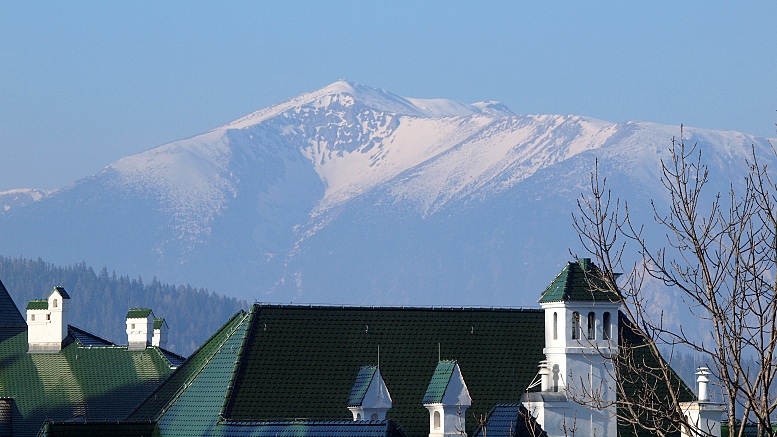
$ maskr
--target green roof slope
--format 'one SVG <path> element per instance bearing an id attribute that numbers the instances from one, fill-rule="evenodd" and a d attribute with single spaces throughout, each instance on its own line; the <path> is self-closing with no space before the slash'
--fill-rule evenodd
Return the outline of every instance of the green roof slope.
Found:
<path id="1" fill-rule="evenodd" d="M 285 420 L 302 417 L 315 420 L 347 419 L 351 417 L 346 405 L 358 371 L 364 363 L 377 363 L 377 350 L 380 345 L 380 370 L 395 405 L 388 413 L 411 436 L 428 435 L 428 411 L 423 407 L 422 400 L 440 357 L 458 360 L 474 403 L 467 414 L 484 414 L 498 402 L 516 402 L 535 375 L 537 363 L 544 358 L 542 351 L 544 344 L 543 312 L 539 310 L 493 309 L 300 307 L 296 306 L 254 306 L 255 316 L 225 417 L 231 420 Z M 468 421 L 468 432 L 474 431 L 474 421 Z"/>
<path id="2" fill-rule="evenodd" d="M 121 419 L 164 379 L 172 370 L 156 348 L 150 348 L 143 351 L 128 351 L 126 347 L 111 346 L 103 347 L 83 347 L 79 340 L 69 337 L 69 344 L 59 353 L 27 354 L 27 334 L 26 330 L 0 343 L 0 397 L 13 398 L 13 430 L 15 436 L 35 435 L 46 419 L 64 420 L 79 416 L 89 419 Z"/>
<path id="3" fill-rule="evenodd" d="M 166 380 L 129 414 L 128 419 L 132 421 L 158 420 L 170 404 L 174 402 L 191 383 L 212 360 L 214 355 L 218 353 L 230 338 L 237 334 L 244 337 L 245 333 L 239 331 L 240 328 L 246 329 L 247 324 L 246 313 L 242 311 L 236 314 L 215 333 L 196 351 Z"/>
<path id="4" fill-rule="evenodd" d="M 423 399 L 422 402 L 424 404 L 441 403 L 456 365 L 456 361 L 452 360 L 439 361 L 432 376 Z"/>
<path id="5" fill-rule="evenodd" d="M 539 302 L 544 303 L 566 301 L 586 301 L 617 302 L 621 300 L 617 294 L 607 289 L 602 277 L 602 273 L 596 265 L 587 258 L 581 258 L 576 261 L 568 263 L 541 295 Z"/>
<path id="6" fill-rule="evenodd" d="M 358 373 L 347 402 L 347 407 L 361 406 L 365 396 L 368 390 L 373 378 L 377 371 L 377 366 L 370 365 L 368 366 L 362 366 Z"/>

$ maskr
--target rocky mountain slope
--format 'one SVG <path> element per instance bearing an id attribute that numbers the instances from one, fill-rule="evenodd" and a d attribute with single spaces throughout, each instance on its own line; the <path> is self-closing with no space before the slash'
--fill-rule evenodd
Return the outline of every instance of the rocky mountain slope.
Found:
<path id="1" fill-rule="evenodd" d="M 616 124 L 574 115 L 517 115 L 498 102 L 466 104 L 440 99 L 412 99 L 354 83 L 339 82 L 256 112 L 208 132 L 121 159 L 95 175 L 36 201 L 0 212 L 0 253 L 11 256 L 41 257 L 57 263 L 83 262 L 170 282 L 187 282 L 242 299 L 275 302 L 426 305 L 534 306 L 538 295 L 568 259 L 581 249 L 570 220 L 580 194 L 586 191 L 595 158 L 617 193 L 632 200 L 635 210 L 646 209 L 650 198 L 660 197 L 658 174 L 672 137 L 679 135 L 679 127 L 633 122 Z M 769 151 L 766 140 L 739 133 L 685 128 L 686 142 L 698 142 L 711 164 L 716 183 L 723 189 L 740 174 L 751 146 Z"/>

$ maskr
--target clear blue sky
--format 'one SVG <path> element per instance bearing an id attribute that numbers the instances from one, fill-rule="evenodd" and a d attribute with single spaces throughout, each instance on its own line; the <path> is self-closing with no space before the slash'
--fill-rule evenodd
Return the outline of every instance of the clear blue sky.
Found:
<path id="1" fill-rule="evenodd" d="M 440 97 L 466 102 L 500 100 L 517 113 L 579 114 L 616 122 L 633 120 L 741 131 L 774 138 L 777 118 L 777 1 L 735 2 L 444 2 L 422 1 L 398 2 L 331 1 L 289 2 L 107 2 L 103 1 L 53 2 L 0 1 L 0 190 L 21 187 L 55 189 L 95 173 L 118 158 L 202 132 L 250 112 L 344 78 L 411 97 Z"/>

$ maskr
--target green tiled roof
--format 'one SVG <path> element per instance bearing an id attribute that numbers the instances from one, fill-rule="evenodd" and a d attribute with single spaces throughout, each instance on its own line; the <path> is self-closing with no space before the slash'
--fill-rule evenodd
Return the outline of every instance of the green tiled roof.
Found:
<path id="1" fill-rule="evenodd" d="M 43 310 L 48 309 L 48 301 L 44 299 L 34 299 L 29 302 L 26 308 L 26 309 L 31 310 Z"/>
<path id="2" fill-rule="evenodd" d="M 26 323 L 24 318 L 19 311 L 9 294 L 3 283 L 0 280 L 0 328 L 26 328 Z"/>
<path id="3" fill-rule="evenodd" d="M 129 310 L 128 310 L 126 318 L 128 319 L 133 318 L 146 318 L 151 314 L 152 310 L 147 308 L 134 308 Z"/>
<path id="4" fill-rule="evenodd" d="M 537 363 L 544 358 L 544 314 L 542 310 L 450 308 L 372 308 L 273 306 L 255 305 L 251 311 L 256 312 L 244 352 L 240 358 L 240 367 L 225 416 L 232 420 L 283 420 L 300 417 L 316 420 L 347 419 L 352 416 L 346 407 L 356 371 L 365 363 L 377 363 L 377 350 L 380 345 L 380 371 L 395 405 L 388 413 L 389 417 L 396 420 L 411 437 L 428 435 L 428 411 L 421 405 L 426 389 L 438 363 L 438 355 L 457 360 L 465 376 L 473 402 L 467 414 L 485 414 L 498 402 L 516 402 L 536 374 Z M 474 429 L 474 421 L 468 421 L 471 433 Z"/>
<path id="5" fill-rule="evenodd" d="M 154 321 L 154 329 L 161 329 L 161 328 L 166 322 L 164 318 L 156 318 Z"/>
<path id="6" fill-rule="evenodd" d="M 307 307 L 254 305 L 249 314 L 239 313 L 224 326 L 133 412 L 128 419 L 132 421 L 157 420 L 157 431 L 160 436 L 263 435 L 268 421 L 287 427 L 291 418 L 306 418 L 308 424 L 323 420 L 351 419 L 347 408 L 354 383 L 354 369 L 364 369 L 361 364 L 377 359 L 376 352 L 380 344 L 380 371 L 395 404 L 387 416 L 400 424 L 410 437 L 428 435 L 429 415 L 422 403 L 430 384 L 435 397 L 445 390 L 430 382 L 430 376 L 450 376 L 454 361 L 438 362 L 438 356 L 455 357 L 464 374 L 473 403 L 467 413 L 479 418 L 499 403 L 518 401 L 536 374 L 537 363 L 544 358 L 544 312 L 539 310 L 493 309 Z M 622 343 L 639 342 L 628 324 L 622 323 Z M 646 348 L 636 348 L 635 356 L 649 364 L 658 359 L 646 353 Z M 477 422 L 468 420 L 467 434 L 474 432 Z M 293 428 L 282 428 L 294 435 Z"/>
<path id="7" fill-rule="evenodd" d="M 542 294 L 539 300 L 540 303 L 567 301 L 586 301 L 619 302 L 620 298 L 615 292 L 608 290 L 602 278 L 602 273 L 596 265 L 587 258 L 581 258 L 574 262 L 569 262 Z"/>
<path id="8" fill-rule="evenodd" d="M 424 405 L 442 402 L 443 397 L 447 388 L 456 365 L 456 361 L 452 360 L 445 360 L 438 363 L 432 376 L 422 402 Z"/>
<path id="9" fill-rule="evenodd" d="M 166 380 L 138 406 L 131 413 L 128 418 L 135 421 L 158 420 L 165 411 L 183 392 L 193 381 L 203 373 L 204 368 L 212 362 L 214 357 L 232 336 L 236 336 L 241 339 L 246 335 L 245 331 L 248 325 L 246 318 L 247 314 L 241 311 L 234 316 L 214 334 L 196 351 Z M 236 355 L 239 351 L 233 351 L 230 345 L 230 351 Z M 234 369 L 226 369 L 231 374 Z"/>
<path id="10" fill-rule="evenodd" d="M 354 385 L 351 390 L 347 404 L 348 407 L 357 406 L 361 406 L 367 391 L 377 370 L 377 366 L 372 365 L 368 366 L 362 366 L 357 375 Z"/>
<path id="11" fill-rule="evenodd" d="M 33 436 L 40 429 L 45 419 L 66 420 L 79 416 L 89 419 L 121 419 L 164 379 L 172 370 L 156 348 L 149 348 L 143 351 L 128 351 L 126 347 L 110 346 L 82 346 L 80 340 L 73 341 L 74 336 L 69 336 L 62 351 L 58 353 L 27 354 L 27 331 L 25 330 L 0 342 L 0 397 L 14 398 L 13 432 L 15 436 Z"/>

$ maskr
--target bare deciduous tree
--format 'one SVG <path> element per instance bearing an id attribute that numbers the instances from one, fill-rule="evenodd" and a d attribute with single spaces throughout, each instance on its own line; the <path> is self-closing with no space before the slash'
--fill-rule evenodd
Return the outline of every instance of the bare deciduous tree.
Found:
<path id="1" fill-rule="evenodd" d="M 743 182 L 733 181 L 727 193 L 708 193 L 709 172 L 699 148 L 685 146 L 682 136 L 671 143 L 669 160 L 662 161 L 662 184 L 667 204 L 651 203 L 654 220 L 664 237 L 660 242 L 645 238 L 644 223 L 629 210 L 629 204 L 613 195 L 605 179 L 598 174 L 598 165 L 591 178 L 591 192 L 582 196 L 573 220 L 582 244 L 601 268 L 602 281 L 597 282 L 622 296 L 624 313 L 633 327 L 637 347 L 622 348 L 614 369 L 630 368 L 636 371 L 618 373 L 618 414 L 620 422 L 663 435 L 689 427 L 680 405 L 688 391 L 666 361 L 653 359 L 659 356 L 659 349 L 690 348 L 707 359 L 725 397 L 730 435 L 742 436 L 745 422 L 755 421 L 760 435 L 774 435 L 772 419 L 777 403 L 773 390 L 777 368 L 777 275 L 777 187 L 753 146 L 749 160 L 742 163 L 747 169 Z M 663 314 L 649 311 L 645 289 L 646 279 L 657 280 L 666 287 L 677 291 L 701 325 L 710 328 L 709 340 L 702 341 L 682 328 L 671 327 L 664 323 Z M 626 272 L 621 278 L 614 272 Z"/>

